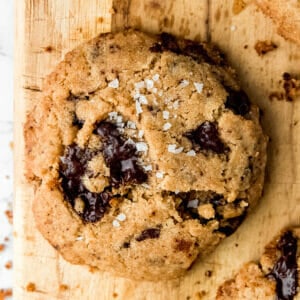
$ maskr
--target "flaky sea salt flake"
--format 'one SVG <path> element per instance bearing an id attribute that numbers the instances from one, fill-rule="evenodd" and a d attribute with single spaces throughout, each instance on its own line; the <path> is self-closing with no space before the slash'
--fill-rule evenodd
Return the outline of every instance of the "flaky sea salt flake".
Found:
<path id="1" fill-rule="evenodd" d="M 171 123 L 168 122 L 164 124 L 163 127 L 163 131 L 167 131 L 168 130 L 172 127 Z"/>
<path id="2" fill-rule="evenodd" d="M 175 100 L 177 101 L 174 101 L 173 106 L 174 109 L 178 109 L 179 107 L 179 100 Z"/>
<path id="3" fill-rule="evenodd" d="M 140 95 L 138 99 L 138 101 L 142 104 L 143 104 L 147 105 L 148 103 L 148 101 L 145 95 Z"/>
<path id="4" fill-rule="evenodd" d="M 145 165 L 147 166 L 143 166 L 143 169 L 146 171 L 152 171 L 152 165 Z"/>
<path id="5" fill-rule="evenodd" d="M 153 88 L 154 87 L 154 83 L 153 80 L 149 79 L 145 79 L 145 83 L 147 90 L 149 90 Z"/>
<path id="6" fill-rule="evenodd" d="M 135 122 L 131 121 L 127 121 L 127 123 L 126 127 L 132 129 L 136 129 L 136 126 Z"/>
<path id="7" fill-rule="evenodd" d="M 140 82 L 135 83 L 135 85 L 134 85 L 136 89 L 141 89 L 145 87 L 145 82 L 144 81 L 140 81 Z"/>
<path id="8" fill-rule="evenodd" d="M 191 150 L 187 152 L 186 155 L 189 156 L 196 156 L 196 152 L 193 150 Z"/>
<path id="9" fill-rule="evenodd" d="M 109 113 L 108 112 L 109 119 L 112 120 L 116 120 L 118 116 L 118 113 L 114 111 Z"/>
<path id="10" fill-rule="evenodd" d="M 144 135 L 144 130 L 139 130 L 138 133 L 138 138 L 141 139 Z"/>
<path id="11" fill-rule="evenodd" d="M 167 148 L 169 150 L 167 151 L 174 154 L 178 154 L 182 152 L 183 151 L 183 147 L 179 147 L 178 149 L 176 144 L 169 144 Z"/>
<path id="12" fill-rule="evenodd" d="M 162 112 L 163 114 L 163 119 L 165 119 L 165 120 L 169 119 L 169 111 L 164 111 Z"/>
<path id="13" fill-rule="evenodd" d="M 121 221 L 122 222 L 126 220 L 126 215 L 124 213 L 120 213 L 116 218 L 117 221 Z"/>
<path id="14" fill-rule="evenodd" d="M 118 123 L 122 123 L 123 119 L 123 117 L 121 116 L 117 116 L 116 121 Z M 123 123 L 123 125 L 124 125 L 124 124 Z M 123 127 L 123 126 L 122 125 L 122 127 Z"/>
<path id="15" fill-rule="evenodd" d="M 136 144 L 136 148 L 138 152 L 147 152 L 148 148 L 148 145 L 144 142 L 137 142 Z"/>
<path id="16" fill-rule="evenodd" d="M 142 113 L 143 111 L 143 110 L 139 101 L 136 101 L 135 106 L 136 104 L 136 113 L 137 115 Z"/>
<path id="17" fill-rule="evenodd" d="M 197 208 L 199 203 L 199 200 L 198 199 L 195 199 L 188 201 L 187 207 L 190 208 Z"/>
<path id="18" fill-rule="evenodd" d="M 162 179 L 164 176 L 164 172 L 160 171 L 156 172 L 156 177 L 160 179 Z"/>
<path id="19" fill-rule="evenodd" d="M 153 75 L 152 79 L 155 81 L 158 81 L 159 79 L 159 74 L 154 74 L 156 75 Z"/>
<path id="20" fill-rule="evenodd" d="M 114 220 L 112 223 L 113 227 L 117 228 L 120 227 L 120 224 L 118 220 Z"/>
<path id="21" fill-rule="evenodd" d="M 188 86 L 189 85 L 189 81 L 187 80 L 181 80 L 180 85 L 179 83 L 179 87 L 183 88 Z"/>
<path id="22" fill-rule="evenodd" d="M 110 82 L 109 81 L 108 87 L 114 88 L 118 88 L 119 86 L 119 81 L 117 78 L 115 79 Z"/>
<path id="23" fill-rule="evenodd" d="M 203 89 L 203 85 L 204 87 L 203 83 L 194 82 L 194 85 L 196 89 L 197 93 L 202 93 Z"/>

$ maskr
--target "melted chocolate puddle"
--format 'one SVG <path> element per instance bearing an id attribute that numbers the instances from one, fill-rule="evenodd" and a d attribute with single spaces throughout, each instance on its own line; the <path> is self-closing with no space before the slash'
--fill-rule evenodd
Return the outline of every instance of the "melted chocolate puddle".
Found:
<path id="1" fill-rule="evenodd" d="M 81 178 L 88 173 L 88 162 L 100 151 L 92 151 L 87 148 L 81 149 L 76 143 L 69 145 L 66 149 L 65 154 L 61 159 L 60 169 L 61 185 L 67 200 L 74 208 L 76 200 L 79 197 L 84 203 L 84 207 L 82 212 L 75 211 L 86 222 L 94 222 L 98 221 L 102 218 L 109 207 L 109 202 L 111 198 L 111 187 L 118 187 L 129 183 L 138 184 L 147 181 L 147 174 L 143 171 L 142 167 L 138 165 L 138 158 L 135 144 L 127 142 L 125 138 L 120 134 L 115 125 L 107 122 L 101 122 L 96 128 L 94 132 L 100 136 L 103 144 L 102 152 L 106 164 L 110 169 L 110 182 L 111 186 L 106 188 L 103 192 L 99 193 L 90 192 L 84 185 Z"/>
<path id="2" fill-rule="evenodd" d="M 281 238 L 278 243 L 277 247 L 281 252 L 281 256 L 275 264 L 272 271 L 267 276 L 268 278 L 272 278 L 276 280 L 276 284 L 277 300 L 292 300 L 297 292 L 298 282 L 297 259 L 297 239 L 293 236 L 291 231 L 287 231 Z"/>

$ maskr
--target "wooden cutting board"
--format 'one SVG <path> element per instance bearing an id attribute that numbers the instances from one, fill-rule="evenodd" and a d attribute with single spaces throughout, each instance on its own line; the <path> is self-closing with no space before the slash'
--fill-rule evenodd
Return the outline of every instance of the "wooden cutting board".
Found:
<path id="1" fill-rule="evenodd" d="M 299 223 L 300 179 L 300 98 L 296 99 L 292 102 L 269 100 L 270 92 L 282 90 L 281 78 L 284 72 L 300 74 L 300 48 L 286 41 L 277 35 L 275 26 L 251 4 L 237 14 L 234 5 L 242 1 L 200 0 L 68 0 L 19 0 L 14 3 L 16 7 L 15 48 L 15 208 L 14 212 L 15 244 L 15 299 L 142 299 L 214 299 L 217 286 L 225 279 L 229 278 L 244 262 L 258 258 L 265 244 L 284 226 Z M 184 278 L 175 281 L 154 283 L 133 281 L 114 277 L 107 274 L 90 271 L 87 267 L 70 265 L 46 242 L 35 228 L 31 208 L 33 189 L 25 181 L 23 172 L 24 146 L 22 127 L 27 111 L 34 102 L 39 100 L 43 79 L 62 58 L 65 53 L 77 45 L 101 32 L 121 29 L 127 26 L 134 26 L 150 32 L 165 31 L 196 40 L 209 40 L 217 44 L 227 55 L 230 62 L 237 70 L 243 86 L 255 103 L 259 104 L 263 111 L 262 121 L 265 131 L 270 137 L 268 152 L 268 163 L 264 195 L 259 205 L 236 232 L 219 246 L 212 255 L 198 262 Z M 278 45 L 277 49 L 261 57 L 254 51 L 254 45 L 259 40 L 271 40 Z M 34 283 L 35 287 L 34 291 L 29 291 L 30 283 Z"/>

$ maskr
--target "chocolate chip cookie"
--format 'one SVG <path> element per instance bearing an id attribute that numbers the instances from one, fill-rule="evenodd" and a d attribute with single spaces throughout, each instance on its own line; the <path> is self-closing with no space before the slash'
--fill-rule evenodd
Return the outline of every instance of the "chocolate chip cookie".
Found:
<path id="1" fill-rule="evenodd" d="M 266 157 L 266 138 L 259 123 L 259 110 L 250 101 L 238 84 L 235 73 L 227 64 L 223 57 L 213 46 L 175 38 L 168 34 L 153 36 L 133 30 L 123 32 L 103 34 L 71 51 L 45 80 L 43 97 L 28 114 L 24 130 L 26 145 L 26 167 L 28 180 L 36 186 L 33 209 L 37 226 L 46 239 L 69 261 L 76 264 L 85 264 L 123 276 L 139 279 L 156 280 L 174 278 L 183 274 L 199 256 L 204 256 L 209 253 L 227 236 L 234 232 L 262 194 Z"/>
<path id="2" fill-rule="evenodd" d="M 240 300 L 252 300 L 271 299 L 288 300 L 299 299 L 300 295 L 298 288 L 300 280 L 299 274 L 300 258 L 300 228 L 292 228 L 282 232 L 280 236 L 276 237 L 270 244 L 266 246 L 265 251 L 259 263 L 251 262 L 244 265 L 233 279 L 227 281 L 219 288 L 216 299 L 219 300 L 233 299 Z"/>

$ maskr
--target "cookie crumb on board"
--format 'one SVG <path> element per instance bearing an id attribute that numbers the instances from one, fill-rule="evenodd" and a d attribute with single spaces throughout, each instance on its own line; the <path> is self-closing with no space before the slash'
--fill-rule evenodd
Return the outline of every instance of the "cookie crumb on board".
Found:
<path id="1" fill-rule="evenodd" d="M 14 223 L 13 222 L 13 214 L 12 210 L 7 210 L 6 209 L 5 214 L 10 224 Z"/>
<path id="2" fill-rule="evenodd" d="M 115 291 L 112 296 L 113 296 L 113 298 L 119 297 L 118 296 L 118 295 Z"/>
<path id="3" fill-rule="evenodd" d="M 282 84 L 283 91 L 275 91 L 271 92 L 269 96 L 269 100 L 277 100 L 281 101 L 284 100 L 290 102 L 292 102 L 297 97 L 300 95 L 300 80 L 298 77 L 287 72 L 284 72 L 282 76 L 283 80 L 284 81 L 280 80 L 278 84 Z"/>
<path id="4" fill-rule="evenodd" d="M 26 287 L 26 291 L 31 292 L 32 292 L 36 291 L 36 287 L 35 283 L 29 282 Z"/>
<path id="5" fill-rule="evenodd" d="M 202 291 L 199 291 L 195 293 L 195 298 L 193 299 L 198 300 L 203 300 L 204 298 L 207 294 L 208 293 L 204 290 L 200 290 Z"/>
<path id="6" fill-rule="evenodd" d="M 1 252 L 5 249 L 5 245 L 4 244 L 0 244 L 0 252 Z"/>
<path id="7" fill-rule="evenodd" d="M 12 261 L 7 261 L 5 264 L 5 268 L 7 269 L 11 269 L 13 264 L 12 265 Z"/>
<path id="8" fill-rule="evenodd" d="M 12 289 L 0 289 L 0 300 L 5 300 L 7 298 L 12 296 L 13 294 Z"/>
<path id="9" fill-rule="evenodd" d="M 254 48 L 259 56 L 262 56 L 268 53 L 269 52 L 274 50 L 278 48 L 278 47 L 274 42 L 265 40 L 266 41 L 257 41 L 254 47 Z"/>
<path id="10" fill-rule="evenodd" d="M 213 271 L 211 270 L 206 270 L 205 273 L 206 278 L 207 277 L 211 277 L 213 273 Z"/>
<path id="11" fill-rule="evenodd" d="M 59 290 L 63 292 L 64 291 L 68 290 L 69 288 L 69 286 L 65 284 L 60 284 L 59 289 Z"/>
<path id="12" fill-rule="evenodd" d="M 240 13 L 240 12 L 244 10 L 247 5 L 247 3 L 243 0 L 235 0 L 232 7 L 232 11 L 234 15 L 236 15 Z"/>

